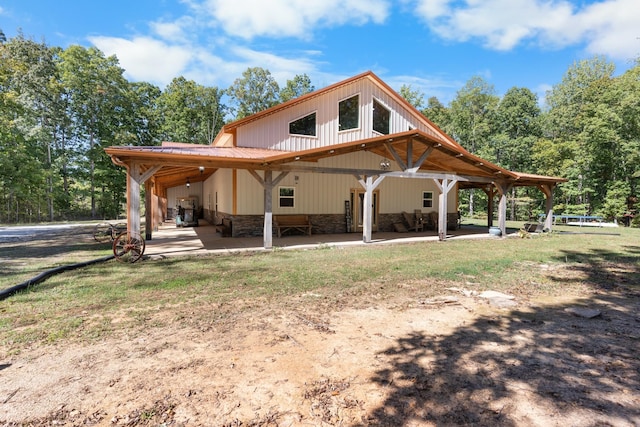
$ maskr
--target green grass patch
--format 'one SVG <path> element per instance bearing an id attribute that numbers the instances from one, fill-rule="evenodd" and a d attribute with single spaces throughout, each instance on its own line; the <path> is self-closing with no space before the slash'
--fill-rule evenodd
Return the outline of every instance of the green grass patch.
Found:
<path id="1" fill-rule="evenodd" d="M 553 233 L 526 239 L 484 239 L 350 247 L 323 247 L 317 250 L 276 251 L 245 254 L 178 257 L 127 264 L 112 261 L 64 273 L 0 302 L 0 343 L 10 351 L 18 351 L 24 345 L 56 343 L 71 340 L 96 340 L 115 334 L 189 321 L 209 322 L 247 307 L 281 304 L 289 298 L 301 301 L 309 293 L 322 295 L 327 305 L 355 298 L 376 294 L 382 298 L 393 298 L 409 283 L 408 298 L 442 294 L 450 285 L 480 290 L 489 289 L 526 294 L 562 294 L 577 286 L 608 290 L 612 282 L 638 288 L 640 281 L 640 229 L 616 229 L 617 235 L 602 233 L 574 234 Z M 553 272 L 557 266 L 570 267 L 573 276 L 567 277 Z"/>

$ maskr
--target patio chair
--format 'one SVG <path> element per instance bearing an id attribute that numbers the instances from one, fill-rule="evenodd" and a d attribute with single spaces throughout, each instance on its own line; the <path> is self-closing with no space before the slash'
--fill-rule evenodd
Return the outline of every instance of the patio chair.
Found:
<path id="1" fill-rule="evenodd" d="M 408 230 L 413 231 L 422 231 L 423 229 L 423 225 L 422 223 L 418 224 L 417 219 L 416 221 L 415 215 L 410 214 L 406 212 L 402 212 L 402 214 L 404 218 L 408 225 Z"/>

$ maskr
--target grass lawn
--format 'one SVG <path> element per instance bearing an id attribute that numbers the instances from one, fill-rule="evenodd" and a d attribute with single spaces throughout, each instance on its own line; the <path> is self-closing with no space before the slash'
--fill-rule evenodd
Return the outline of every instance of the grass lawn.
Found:
<path id="1" fill-rule="evenodd" d="M 112 261 L 64 273 L 0 302 L 0 344 L 17 352 L 24 346 L 71 340 L 93 340 L 133 328 L 159 326 L 150 321 L 154 313 L 172 311 L 175 319 L 187 317 L 196 322 L 205 307 L 248 307 L 321 291 L 328 304 L 338 304 L 346 298 L 370 294 L 392 297 L 406 282 L 420 282 L 418 298 L 438 295 L 455 286 L 475 290 L 489 289 L 524 295 L 560 295 L 576 287 L 596 289 L 622 285 L 638 288 L 640 280 L 640 229 L 594 229 L 558 226 L 555 233 L 529 238 L 488 239 L 342 248 L 332 247 L 295 251 L 275 250 L 271 252 L 170 258 L 162 260 L 148 260 L 131 265 Z M 93 242 L 88 228 L 72 236 L 64 235 L 38 242 L 0 245 L 2 272 L 0 287 L 4 289 L 57 265 L 109 255 L 109 247 Z M 566 264 L 581 271 L 581 279 L 565 281 L 560 277 L 550 279 L 545 268 Z"/>

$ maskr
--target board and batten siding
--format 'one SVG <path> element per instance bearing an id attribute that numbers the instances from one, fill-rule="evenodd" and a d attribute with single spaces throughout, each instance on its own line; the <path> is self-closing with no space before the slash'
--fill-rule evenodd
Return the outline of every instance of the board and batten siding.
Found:
<path id="1" fill-rule="evenodd" d="M 354 176 L 348 175 L 291 172 L 273 189 L 273 214 L 344 214 L 344 200 L 349 200 L 352 189 L 361 189 L 361 186 Z M 432 179 L 386 178 L 378 187 L 380 200 L 380 213 L 389 213 L 412 212 L 416 209 L 420 209 L 424 212 L 437 211 L 438 188 Z M 239 215 L 262 215 L 264 211 L 264 195 L 262 186 L 246 171 L 238 171 L 238 181 L 237 198 Z M 379 167 L 381 157 L 367 152 L 360 152 L 343 155 L 320 160 L 316 166 L 326 167 L 375 169 Z M 283 208 L 278 206 L 279 186 L 295 187 L 295 206 Z M 433 191 L 433 208 L 422 208 L 422 191 Z M 448 197 L 448 212 L 457 212 L 455 197 Z M 274 172 L 275 179 L 279 172 Z M 257 172 L 262 176 L 262 172 Z"/>
<path id="2" fill-rule="evenodd" d="M 201 188 L 202 183 L 197 182 L 191 183 L 191 185 L 188 189 L 186 186 L 186 180 L 185 185 L 181 185 L 176 187 L 172 187 L 167 189 L 167 205 L 168 209 L 173 209 L 177 208 L 177 199 L 188 199 L 193 198 L 197 200 L 201 203 Z"/>
<path id="3" fill-rule="evenodd" d="M 273 149 L 288 151 L 298 151 L 324 147 L 379 136 L 373 129 L 373 102 L 374 98 L 390 110 L 390 134 L 416 129 L 435 135 L 434 131 L 427 123 L 416 119 L 408 109 L 368 79 L 362 79 L 310 99 L 306 101 L 244 125 L 237 129 L 236 140 L 237 146 Z M 360 128 L 338 132 L 338 108 L 339 102 L 355 95 L 360 95 Z M 316 137 L 289 135 L 289 123 L 316 112 Z"/>
<path id="4" fill-rule="evenodd" d="M 212 213 L 216 213 L 216 195 L 217 197 L 217 211 L 219 212 L 232 213 L 233 205 L 233 189 L 231 184 L 233 179 L 232 177 L 233 171 L 230 169 L 219 169 L 205 181 L 204 190 L 204 207 Z"/>

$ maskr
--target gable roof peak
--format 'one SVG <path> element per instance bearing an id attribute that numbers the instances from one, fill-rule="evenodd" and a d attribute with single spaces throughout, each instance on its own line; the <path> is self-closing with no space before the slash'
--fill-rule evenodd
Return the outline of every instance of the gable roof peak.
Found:
<path id="1" fill-rule="evenodd" d="M 225 124 L 212 143 L 212 144 L 221 146 L 229 143 L 228 138 L 224 137 L 233 133 L 237 128 L 309 100 L 363 79 L 368 79 L 374 84 L 405 107 L 415 118 L 421 121 L 449 143 L 463 150 L 461 145 L 432 122 L 414 106 L 386 83 L 372 71 L 368 70 L 354 76 L 325 87 L 303 95 L 241 119 Z"/>

